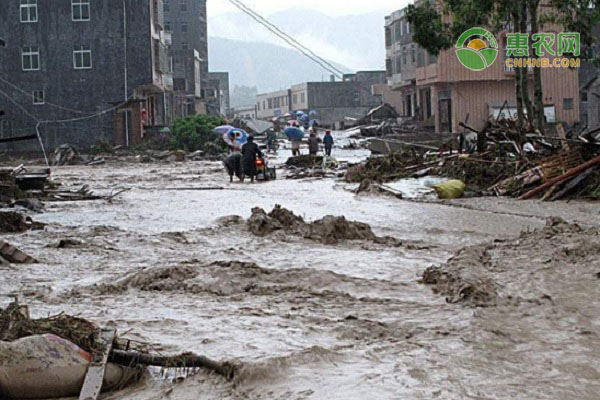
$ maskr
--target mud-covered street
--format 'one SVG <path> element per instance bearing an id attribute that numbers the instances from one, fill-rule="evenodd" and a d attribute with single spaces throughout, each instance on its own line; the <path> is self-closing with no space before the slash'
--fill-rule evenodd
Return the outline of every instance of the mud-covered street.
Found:
<path id="1" fill-rule="evenodd" d="M 15 294 L 39 317 L 64 312 L 115 328 L 124 337 L 155 345 L 152 349 L 166 355 L 190 351 L 217 359 L 241 362 L 242 370 L 232 383 L 203 371 L 177 382 L 156 375 L 125 391 L 105 395 L 105 399 L 437 399 L 597 399 L 600 388 L 597 360 L 600 356 L 600 247 L 598 207 L 591 203 L 554 203 L 549 205 L 511 200 L 468 199 L 445 203 L 405 201 L 379 195 L 356 195 L 335 179 L 273 181 L 255 184 L 230 184 L 219 162 L 191 162 L 166 164 L 109 164 L 97 167 L 61 167 L 53 170 L 53 177 L 67 187 L 89 186 L 95 192 L 107 194 L 116 189 L 131 189 L 110 201 L 46 203 L 46 212 L 31 215 L 35 221 L 47 223 L 45 230 L 0 236 L 41 262 L 37 264 L 1 266 L 0 301 L 4 307 Z M 393 240 L 338 240 L 335 244 L 288 232 L 285 227 L 263 237 L 251 233 L 246 222 L 255 206 L 269 212 L 278 204 L 310 222 L 331 215 L 369 224 L 375 235 Z"/>

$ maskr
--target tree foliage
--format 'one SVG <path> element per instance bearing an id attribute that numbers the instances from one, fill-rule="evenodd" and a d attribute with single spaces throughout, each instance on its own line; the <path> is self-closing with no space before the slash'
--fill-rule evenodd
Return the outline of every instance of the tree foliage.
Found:
<path id="1" fill-rule="evenodd" d="M 219 117 L 207 115 L 195 115 L 177 119 L 174 124 L 172 136 L 170 140 L 170 147 L 174 149 L 185 150 L 190 152 L 202 150 L 210 154 L 217 154 L 227 150 L 227 147 L 222 138 L 212 131 L 217 127 L 225 124 L 225 121 Z"/>

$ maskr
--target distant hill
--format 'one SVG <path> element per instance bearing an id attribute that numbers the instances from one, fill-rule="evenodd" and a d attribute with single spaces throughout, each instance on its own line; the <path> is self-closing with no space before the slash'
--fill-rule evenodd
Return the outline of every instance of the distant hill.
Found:
<path id="1" fill-rule="evenodd" d="M 308 81 L 315 81 L 328 80 L 330 73 L 323 70 L 320 66 L 296 51 L 286 48 L 267 43 L 239 41 L 213 37 L 209 37 L 209 57 L 210 71 L 226 71 L 230 73 L 230 87 L 238 86 L 256 86 L 260 92 L 273 91 L 287 88 L 291 85 Z M 345 72 L 350 72 L 348 68 L 334 63 L 337 68 Z"/>
<path id="2" fill-rule="evenodd" d="M 354 70 L 385 69 L 384 12 L 379 12 L 355 15 L 331 17 L 315 10 L 299 8 L 292 8 L 267 16 L 268 20 L 276 25 L 322 57 L 336 62 Z M 214 17 L 209 20 L 209 35 L 223 38 L 256 42 L 264 42 L 277 45 L 288 46 L 282 41 L 243 13 L 229 13 Z"/>

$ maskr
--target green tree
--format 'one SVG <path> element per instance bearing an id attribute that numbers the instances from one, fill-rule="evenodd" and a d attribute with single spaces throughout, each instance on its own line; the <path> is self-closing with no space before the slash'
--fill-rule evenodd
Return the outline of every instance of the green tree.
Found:
<path id="1" fill-rule="evenodd" d="M 219 117 L 207 115 L 195 115 L 177 119 L 174 124 L 173 129 L 173 133 L 169 144 L 172 149 L 185 150 L 191 152 L 202 150 L 210 154 L 218 154 L 227 150 L 227 147 L 222 138 L 212 130 L 217 127 L 225 124 L 225 121 Z"/>

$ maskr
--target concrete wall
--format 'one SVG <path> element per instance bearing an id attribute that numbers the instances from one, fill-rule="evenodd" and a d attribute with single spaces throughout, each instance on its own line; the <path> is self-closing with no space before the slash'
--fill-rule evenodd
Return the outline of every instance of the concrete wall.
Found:
<path id="1" fill-rule="evenodd" d="M 151 34 L 151 18 L 150 0 L 126 0 L 127 14 L 127 63 L 124 58 L 124 38 L 122 2 L 111 0 L 91 1 L 90 21 L 72 21 L 71 0 L 38 0 L 38 23 L 20 23 L 19 1 L 4 1 L 0 11 L 0 37 L 6 41 L 6 46 L 0 48 L 0 77 L 23 90 L 25 94 L 5 83 L 0 81 L 0 89 L 27 111 L 20 110 L 0 92 L 0 109 L 6 113 L 2 118 L 11 126 L 12 136 L 35 132 L 36 123 L 27 113 L 39 120 L 59 120 L 80 117 L 104 110 L 125 99 L 124 69 L 127 64 L 128 94 L 130 97 L 135 87 L 153 83 L 153 62 Z M 100 139 L 112 140 L 114 113 L 110 112 L 89 120 L 59 124 L 43 124 L 40 128 L 45 146 L 50 149 L 64 142 L 74 143 L 82 147 L 89 147 Z M 21 71 L 21 46 L 38 46 L 40 53 L 40 71 Z M 73 50 L 76 45 L 90 46 L 92 53 L 92 69 L 76 70 L 73 66 Z M 38 150 L 38 142 L 21 142 L 5 146 L 8 150 Z M 31 93 L 37 90 L 44 90 L 46 105 L 33 105 Z M 64 108 L 82 111 L 86 113 L 68 111 Z M 60 106 L 54 108 L 50 103 Z"/>

